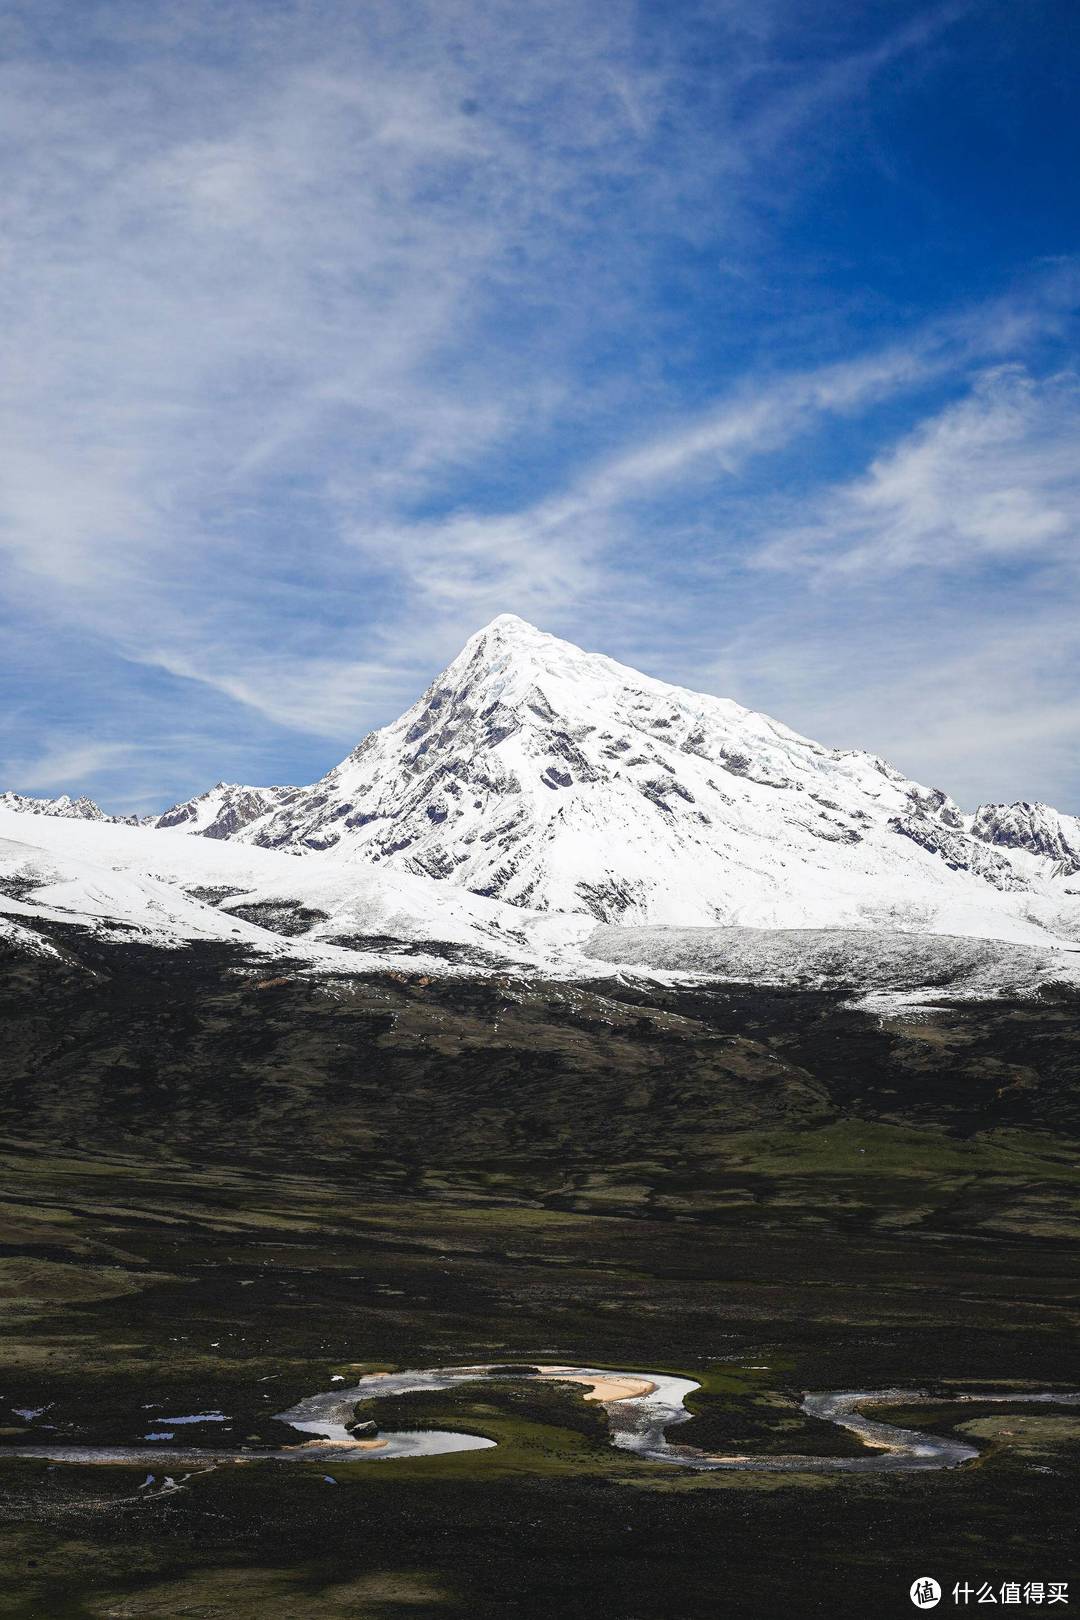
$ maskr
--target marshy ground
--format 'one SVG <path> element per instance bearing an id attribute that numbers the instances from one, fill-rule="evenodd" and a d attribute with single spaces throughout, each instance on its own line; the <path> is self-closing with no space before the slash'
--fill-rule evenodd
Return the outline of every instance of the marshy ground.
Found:
<path id="1" fill-rule="evenodd" d="M 887 1027 L 831 997 L 725 989 L 678 991 L 389 979 L 322 985 L 285 972 L 242 978 L 220 953 L 93 953 L 76 943 L 64 969 L 12 961 L 5 974 L 0 1375 L 0 1441 L 135 1442 L 170 1415 L 222 1412 L 230 1422 L 184 1426 L 192 1444 L 275 1446 L 297 1437 L 271 1417 L 332 1379 L 382 1368 L 545 1360 L 681 1372 L 703 1383 L 680 1441 L 747 1452 L 855 1453 L 854 1438 L 797 1410 L 805 1390 L 903 1385 L 932 1396 L 897 1421 L 978 1439 L 981 1460 L 960 1470 L 919 1476 L 695 1475 L 613 1452 L 602 1412 L 568 1389 L 525 1381 L 378 1402 L 382 1426 L 460 1428 L 498 1440 L 490 1451 L 333 1466 L 249 1462 L 198 1475 L 177 1492 L 139 1491 L 148 1471 L 0 1460 L 0 1615 L 58 1617 L 508 1616 L 679 1620 L 684 1617 L 909 1614 L 911 1580 L 1070 1580 L 1078 1602 L 1074 1507 L 1080 1493 L 1080 1418 L 1069 1410 L 934 1405 L 933 1392 L 1076 1387 L 1079 1170 L 1076 1005 L 1068 1001 L 942 1009 L 930 1019 Z"/>

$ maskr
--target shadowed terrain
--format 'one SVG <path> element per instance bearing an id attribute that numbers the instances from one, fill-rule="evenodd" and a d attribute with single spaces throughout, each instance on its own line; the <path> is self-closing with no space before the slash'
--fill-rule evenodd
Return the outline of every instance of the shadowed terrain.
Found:
<path id="1" fill-rule="evenodd" d="M 144 1469 L 0 1462 L 5 1616 L 626 1616 L 908 1613 L 911 1579 L 1069 1579 L 1080 1423 L 1068 1409 L 934 1405 L 955 1391 L 1073 1387 L 1076 1377 L 1078 1188 L 1076 1006 L 1067 997 L 943 1007 L 900 1024 L 846 1008 L 838 994 L 390 976 L 321 981 L 286 968 L 254 977 L 223 949 L 156 953 L 68 936 L 62 965 L 10 958 L 3 974 L 3 1218 L 0 1442 L 132 1444 L 180 1415 L 221 1414 L 178 1431 L 191 1444 L 251 1447 L 253 1463 L 198 1475 L 163 1494 Z M 854 1453 L 855 1439 L 798 1411 L 805 1390 L 899 1385 L 927 1393 L 900 1421 L 977 1441 L 978 1463 L 918 1479 L 698 1474 L 614 1453 L 600 1412 L 570 1391 L 523 1381 L 392 1399 L 357 1413 L 390 1427 L 459 1428 L 498 1440 L 492 1451 L 342 1466 L 257 1463 L 258 1450 L 296 1439 L 272 1414 L 354 1372 L 478 1361 L 526 1362 L 545 1359 L 681 1372 L 703 1383 L 680 1441 L 749 1452 Z"/>

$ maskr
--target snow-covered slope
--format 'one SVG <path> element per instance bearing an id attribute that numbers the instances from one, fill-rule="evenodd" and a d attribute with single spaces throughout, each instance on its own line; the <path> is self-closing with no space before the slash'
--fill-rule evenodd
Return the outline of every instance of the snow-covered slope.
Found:
<path id="1" fill-rule="evenodd" d="M 1080 898 L 1064 884 L 1059 860 L 1028 844 L 992 838 L 942 792 L 913 783 L 873 754 L 827 748 L 731 701 L 675 687 L 568 644 L 506 614 L 479 632 L 406 715 L 365 739 L 350 756 L 311 787 L 283 792 L 277 805 L 233 834 L 241 841 L 302 854 L 331 851 L 338 860 L 410 872 L 518 906 L 630 924 L 880 928 L 1034 941 L 1050 933 L 1080 937 Z"/>
<path id="2" fill-rule="evenodd" d="M 1080 985 L 1080 947 L 1054 943 L 1031 945 L 940 934 L 931 936 L 890 931 L 822 930 L 767 930 L 746 928 L 600 927 L 583 943 L 583 949 L 601 961 L 637 969 L 698 973 L 717 980 L 857 991 L 862 999 L 902 998 L 922 1001 L 930 997 L 983 998 L 1000 994 L 1030 995 L 1046 984 Z"/>
<path id="3" fill-rule="evenodd" d="M 0 939 L 23 948 L 31 935 L 47 950 L 53 925 L 69 925 L 111 942 L 133 941 L 171 948 L 211 941 L 233 945 L 256 957 L 292 956 L 328 971 L 365 971 L 386 966 L 507 965 L 553 972 L 575 938 L 590 932 L 587 918 L 551 919 L 465 893 L 412 874 L 339 864 L 322 857 L 300 862 L 285 854 L 221 841 L 166 837 L 154 829 L 68 819 L 42 819 L 29 825 L 21 814 L 0 809 Z"/>
<path id="4" fill-rule="evenodd" d="M 36 798 L 8 791 L 0 794 L 0 809 L 24 814 L 130 825 L 139 825 L 140 818 L 133 816 L 113 816 L 106 813 L 92 800 L 86 797 L 71 799 L 67 794 L 54 798 Z"/>
<path id="5" fill-rule="evenodd" d="M 421 973 L 484 971 L 589 979 L 626 971 L 653 976 L 700 974 L 713 978 L 919 996 L 918 991 L 962 997 L 1010 992 L 1030 995 L 1046 982 L 1080 985 L 1080 949 L 1044 935 L 1039 946 L 893 931 L 597 926 L 588 914 L 541 913 L 476 896 L 431 878 L 339 860 L 331 853 L 298 860 L 287 853 L 201 838 L 166 838 L 154 829 L 66 818 L 35 821 L 0 809 L 0 949 L 60 959 L 74 936 L 168 948 L 227 945 L 253 966 L 286 958 L 319 973 L 350 973 L 402 968 Z"/>
<path id="6" fill-rule="evenodd" d="M 0 912 L 27 927 L 43 923 L 69 923 L 92 928 L 97 935 L 114 940 L 132 937 L 167 946 L 207 939 L 231 940 L 257 947 L 256 930 L 185 894 L 183 887 L 152 870 L 158 863 L 145 860 L 147 835 L 143 830 L 98 823 L 59 821 L 33 827 L 24 838 L 11 836 L 22 832 L 9 813 L 0 812 Z"/>

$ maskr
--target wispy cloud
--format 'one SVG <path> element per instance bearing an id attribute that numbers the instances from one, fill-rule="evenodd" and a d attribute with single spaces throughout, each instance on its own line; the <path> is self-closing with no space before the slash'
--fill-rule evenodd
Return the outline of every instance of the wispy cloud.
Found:
<path id="1" fill-rule="evenodd" d="M 728 398 L 671 429 L 631 445 L 585 469 L 566 488 L 521 509 L 491 513 L 459 512 L 435 521 L 352 529 L 352 542 L 370 555 L 391 555 L 410 602 L 424 601 L 432 612 L 475 623 L 509 604 L 522 613 L 543 616 L 606 597 L 608 608 L 622 611 L 639 586 L 621 546 L 633 528 L 633 509 L 663 492 L 737 475 L 750 459 L 774 451 L 830 417 L 922 382 L 935 362 L 917 348 L 904 348 L 807 373 L 767 380 L 735 390 Z"/>
<path id="2" fill-rule="evenodd" d="M 750 521 L 742 599 L 749 611 L 711 668 L 716 683 L 739 682 L 744 695 L 830 742 L 872 747 L 969 802 L 988 797 L 1040 797 L 1074 804 L 1080 788 L 1076 759 L 1080 714 L 1076 693 L 1080 659 L 1080 384 L 1071 370 L 1036 378 L 1019 364 L 980 371 L 965 394 L 903 433 L 855 478 L 821 483 L 805 494 L 796 520 L 788 496 L 767 500 Z"/>
<path id="3" fill-rule="evenodd" d="M 984 800 L 1042 799 L 1073 810 L 1077 802 L 1076 748 L 1080 719 L 1076 674 L 1080 661 L 1080 620 L 1073 591 L 1054 601 L 1050 593 L 1004 592 L 1004 600 L 977 600 L 966 609 L 948 591 L 896 589 L 891 590 L 760 599 L 730 636 L 711 672 L 711 685 L 720 690 L 735 688 L 747 700 L 831 745 L 872 748 L 919 780 L 944 788 L 969 809 Z"/>
<path id="4" fill-rule="evenodd" d="M 635 567 L 644 537 L 656 532 L 657 502 L 706 498 L 719 485 L 735 483 L 753 462 L 946 379 L 954 386 L 973 369 L 1059 323 L 1062 298 L 1071 296 L 1071 267 L 1036 278 L 1015 297 L 986 301 L 907 332 L 904 341 L 806 371 L 749 377 L 723 399 L 582 469 L 563 489 L 519 509 L 483 513 L 459 511 L 444 518 L 352 530 L 352 542 L 370 555 L 390 555 L 409 602 L 445 616 L 456 630 L 509 606 L 541 618 L 587 605 L 593 614 L 627 615 L 644 584 Z M 840 487 L 799 494 L 812 517 L 749 546 L 755 566 L 858 568 L 861 535 L 880 566 L 921 544 L 927 558 L 940 567 L 951 553 L 934 526 L 949 523 L 955 541 L 1001 551 L 1011 537 L 1033 542 L 1070 533 L 1068 516 L 1051 505 L 1059 493 L 1068 505 L 1076 482 L 1076 382 L 1070 375 L 1037 384 L 1016 364 L 976 371 L 973 394 L 921 425 L 864 476 Z M 646 571 L 655 555 L 645 540 Z"/>
<path id="5" fill-rule="evenodd" d="M 802 226 L 828 176 L 856 165 L 871 121 L 934 73 L 974 9 L 962 0 L 910 10 L 899 26 L 829 3 L 810 14 L 786 0 L 653 9 L 558 0 L 406 0 L 389 8 L 332 0 L 192 0 L 179 8 L 152 0 L 15 0 L 0 85 L 0 256 L 3 611 L 20 632 L 8 703 L 9 769 L 40 787 L 123 781 L 140 797 L 169 749 L 195 778 L 270 764 L 265 775 L 303 776 L 311 757 L 279 733 L 317 734 L 326 754 L 392 715 L 476 624 L 506 608 L 702 683 L 751 629 L 771 624 L 796 647 L 803 586 L 827 577 L 856 579 L 986 555 L 1064 560 L 1073 510 L 1065 455 L 1076 400 L 1033 351 L 1060 332 L 1072 272 L 1066 264 L 997 297 L 956 288 L 950 313 L 878 291 L 857 235 L 839 243 Z M 45 780 L 83 724 L 109 753 L 68 756 L 75 781 Z M 737 680 L 784 696 L 749 656 Z M 43 724 L 55 750 L 24 742 L 23 730 Z M 64 666 L 94 672 L 57 693 Z M 785 467 L 777 487 L 761 489 L 765 465 Z"/>
<path id="6" fill-rule="evenodd" d="M 379 659 L 400 630 L 383 597 L 420 580 L 471 615 L 501 606 L 506 589 L 542 612 L 576 599 L 589 579 L 589 547 L 558 549 L 553 534 L 584 515 L 594 522 L 622 485 L 674 475 L 700 457 L 741 454 L 746 434 L 776 432 L 776 421 L 720 418 L 611 459 L 582 490 L 520 522 L 499 518 L 507 556 L 495 560 L 483 519 L 461 516 L 437 531 L 416 514 L 493 458 L 521 457 L 524 435 L 561 439 L 589 420 L 610 435 L 612 410 L 642 423 L 651 400 L 608 365 L 601 388 L 580 389 L 580 362 L 641 320 L 635 284 L 648 275 L 666 232 L 691 228 L 688 207 L 708 206 L 711 234 L 739 241 L 748 188 L 786 159 L 782 144 L 820 116 L 819 72 L 827 68 L 832 106 L 952 20 L 947 6 L 865 48 L 772 72 L 770 29 L 749 29 L 741 6 L 716 16 L 709 74 L 690 66 L 693 25 L 662 33 L 645 53 L 629 6 L 588 14 L 559 0 L 526 10 L 497 1 L 375 10 L 331 2 L 267 9 L 233 0 L 226 5 L 90 7 L 61 33 L 68 57 L 32 49 L 50 8 L 26 14 L 26 50 L 3 69 L 0 132 L 20 155 L 6 170 L 7 384 L 0 396 L 7 473 L 0 525 L 21 604 L 109 639 L 124 656 L 184 671 L 287 723 L 337 727 L 345 717 L 326 691 L 374 671 L 325 623 L 314 656 L 275 600 L 280 579 L 328 590 L 343 581 L 357 611 L 347 637 L 369 637 Z M 370 568 L 390 534 L 405 566 L 367 577 L 342 541 L 358 542 Z M 263 678 L 273 657 L 291 667 L 288 682 Z M 547 561 L 523 556 L 538 536 L 552 547 Z"/>
<path id="7" fill-rule="evenodd" d="M 28 790 L 69 789 L 71 785 L 87 778 L 113 774 L 119 767 L 127 766 L 139 750 L 132 744 L 91 742 L 59 744 L 48 747 L 36 756 L 12 760 L 9 767 Z"/>
<path id="8" fill-rule="evenodd" d="M 548 280 L 601 189 L 626 174 L 656 106 L 655 74 L 625 65 L 628 19 L 587 24 L 555 6 L 532 20 L 508 7 L 401 8 L 396 20 L 341 5 L 276 10 L 188 7 L 150 51 L 141 8 L 112 7 L 111 51 L 91 37 L 77 69 L 44 56 L 9 63 L 3 75 L 2 133 L 20 150 L 6 189 L 8 361 L 0 407 L 7 474 L 0 527 L 21 601 L 114 639 L 125 655 L 185 663 L 195 677 L 271 702 L 258 667 L 276 649 L 304 662 L 303 642 L 271 601 L 273 576 L 333 577 L 340 501 L 355 518 L 383 514 L 482 454 L 566 386 L 556 362 L 521 375 L 510 341 L 492 344 L 485 323 L 500 303 L 536 304 L 532 327 L 553 307 Z M 310 711 L 317 718 L 324 702 L 326 635 L 313 669 Z M 224 635 L 215 610 L 225 596 L 243 622 Z M 605 83 L 600 64 L 619 66 L 624 93 Z M 274 511 L 290 512 L 293 532 L 274 530 Z M 233 61 L 200 48 L 229 40 Z M 633 79 L 635 114 L 628 116 L 625 88 Z"/>
<path id="9" fill-rule="evenodd" d="M 893 573 L 911 569 L 971 570 L 1008 566 L 1077 567 L 1080 558 L 1080 376 L 1071 371 L 1036 380 L 1019 364 L 982 372 L 968 396 L 921 423 L 886 454 L 878 456 L 864 475 L 817 495 L 809 517 L 785 528 L 763 548 L 757 561 L 768 567 L 801 569 L 826 576 Z"/>

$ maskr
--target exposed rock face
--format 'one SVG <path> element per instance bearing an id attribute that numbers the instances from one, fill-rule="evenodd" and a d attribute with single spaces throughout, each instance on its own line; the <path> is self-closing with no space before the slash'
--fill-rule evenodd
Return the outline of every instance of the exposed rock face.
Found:
<path id="1" fill-rule="evenodd" d="M 889 823 L 891 829 L 912 840 L 930 853 L 940 857 L 952 870 L 973 872 L 997 888 L 1004 890 L 1021 890 L 1029 887 L 1025 878 L 1015 870 L 1006 857 L 992 850 L 973 847 L 972 838 L 963 831 L 956 832 L 927 814 L 892 817 Z"/>
<path id="2" fill-rule="evenodd" d="M 154 826 L 163 830 L 178 829 L 209 838 L 221 839 L 235 836 L 245 827 L 298 790 L 288 787 L 259 788 L 235 784 L 218 783 L 215 787 L 202 794 L 173 806 L 151 821 Z"/>
<path id="3" fill-rule="evenodd" d="M 972 821 L 972 833 L 987 843 L 1008 849 L 1022 849 L 1054 861 L 1063 877 L 1080 873 L 1080 819 L 1062 813 L 1045 804 L 1020 801 L 1012 804 L 987 804 L 979 806 Z"/>

